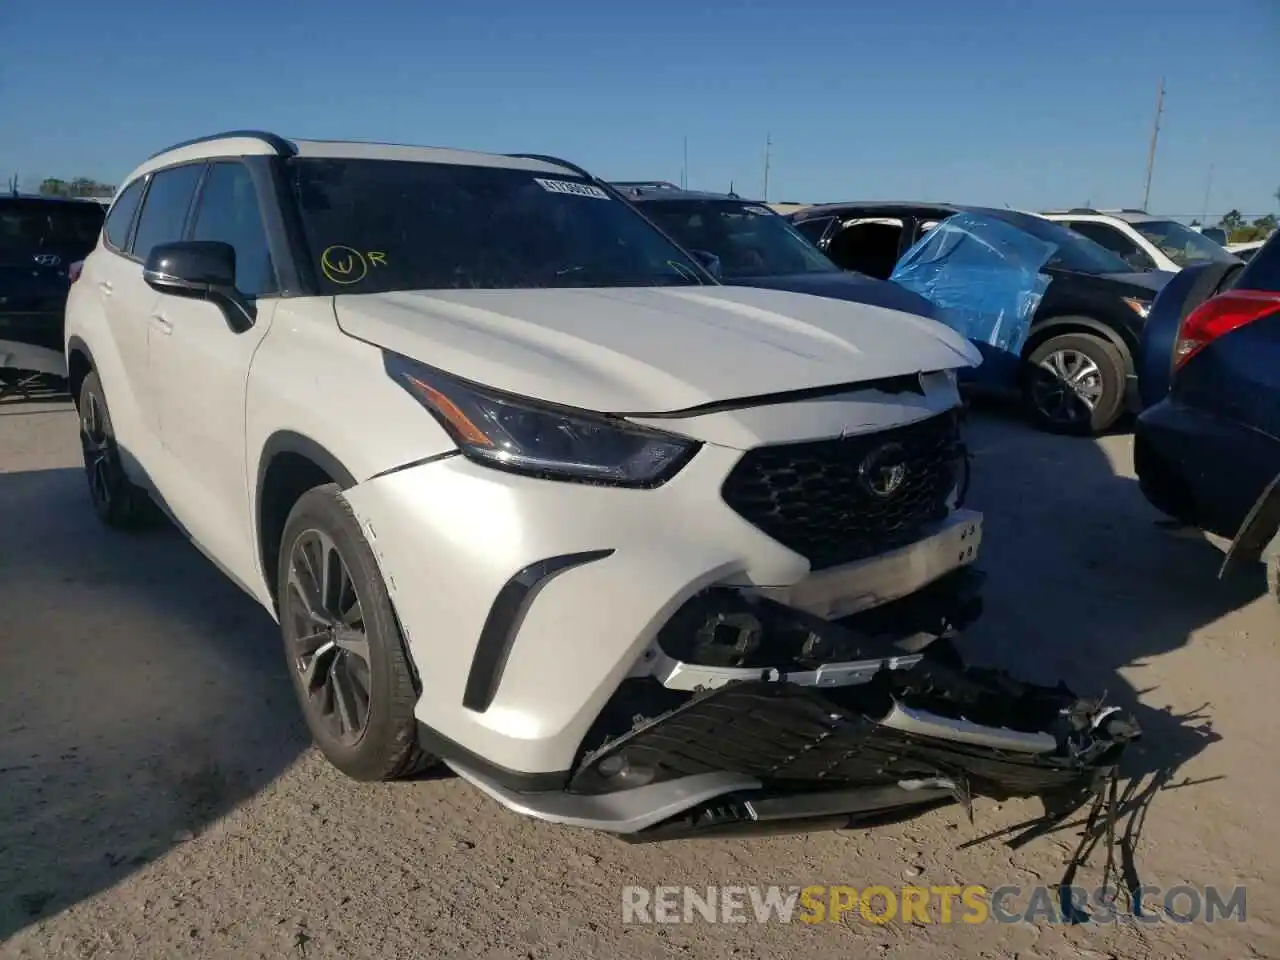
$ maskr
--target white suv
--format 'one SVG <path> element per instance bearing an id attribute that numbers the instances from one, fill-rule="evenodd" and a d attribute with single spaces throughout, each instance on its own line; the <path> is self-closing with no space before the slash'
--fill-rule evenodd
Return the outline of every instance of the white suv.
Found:
<path id="1" fill-rule="evenodd" d="M 954 782 L 884 771 L 882 760 L 840 773 L 855 755 L 837 718 L 870 709 L 885 713 L 885 729 L 1031 752 L 1057 749 L 1040 727 L 988 711 L 989 728 L 920 712 L 944 682 L 919 672 L 921 644 L 972 619 L 981 515 L 957 506 L 966 479 L 954 369 L 979 362 L 973 347 L 944 325 L 884 309 L 770 290 L 722 286 L 618 194 L 574 165 L 546 158 L 345 142 L 294 141 L 248 131 L 181 144 L 152 157 L 125 180 L 69 298 L 66 346 L 93 506 L 109 526 L 136 526 L 158 505 L 207 556 L 278 619 L 299 700 L 318 746 L 339 769 L 362 780 L 402 776 L 438 759 L 513 808 L 554 820 L 634 834 L 732 793 L 791 783 L 785 814 L 815 808 L 794 782 L 881 790 L 822 801 L 843 808 L 922 803 L 957 790 Z M 884 672 L 903 676 L 893 700 L 855 700 L 854 686 L 886 696 Z M 863 612 L 879 616 L 875 636 L 833 622 Z M 802 755 L 827 766 L 798 772 L 777 759 Z"/>
<path id="2" fill-rule="evenodd" d="M 1177 221 L 1135 210 L 1101 211 L 1085 208 L 1066 211 L 1053 211 L 1040 214 L 1044 218 L 1058 222 L 1118 254 L 1137 271 L 1153 270 L 1175 272 L 1193 263 L 1215 262 L 1234 262 L 1234 257 L 1222 246 L 1209 237 Z"/>

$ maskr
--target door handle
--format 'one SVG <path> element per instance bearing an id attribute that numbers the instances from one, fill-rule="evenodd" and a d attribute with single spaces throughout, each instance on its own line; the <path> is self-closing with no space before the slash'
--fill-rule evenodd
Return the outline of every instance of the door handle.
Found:
<path id="1" fill-rule="evenodd" d="M 101 292 L 106 296 L 111 296 L 113 292 L 112 284 L 108 281 L 104 280 L 99 280 L 97 284 Z"/>
<path id="2" fill-rule="evenodd" d="M 156 313 L 150 316 L 151 325 L 161 333 L 165 335 L 170 335 L 172 331 L 172 324 L 162 314 Z"/>

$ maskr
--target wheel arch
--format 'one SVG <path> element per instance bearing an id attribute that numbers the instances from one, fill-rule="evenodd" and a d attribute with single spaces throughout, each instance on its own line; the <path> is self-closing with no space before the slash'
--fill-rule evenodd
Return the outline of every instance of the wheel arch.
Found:
<path id="1" fill-rule="evenodd" d="M 304 492 L 326 483 L 336 483 L 344 491 L 355 486 L 358 481 L 341 459 L 320 443 L 302 434 L 289 430 L 278 430 L 267 438 L 258 460 L 254 514 L 259 556 L 264 578 L 274 602 L 277 591 L 277 576 L 280 542 L 290 510 Z"/>
<path id="2" fill-rule="evenodd" d="M 1028 359 L 1037 347 L 1052 337 L 1072 333 L 1098 336 L 1110 343 L 1118 349 L 1124 361 L 1126 375 L 1131 376 L 1135 375 L 1135 358 L 1138 347 L 1136 340 L 1131 342 L 1128 334 L 1115 328 L 1112 324 L 1086 315 L 1059 314 L 1036 323 L 1032 328 L 1022 352 L 1023 360 Z"/>
<path id="3" fill-rule="evenodd" d="M 82 338 L 78 336 L 73 336 L 68 340 L 66 349 L 67 359 L 67 388 L 73 402 L 78 409 L 80 388 L 86 376 L 92 371 L 96 369 L 96 363 L 91 350 Z"/>

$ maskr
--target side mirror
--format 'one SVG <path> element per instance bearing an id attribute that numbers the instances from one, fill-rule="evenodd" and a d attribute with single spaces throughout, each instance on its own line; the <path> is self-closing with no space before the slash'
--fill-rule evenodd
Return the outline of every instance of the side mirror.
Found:
<path id="1" fill-rule="evenodd" d="M 143 278 L 153 289 L 168 295 L 211 301 L 221 309 L 233 332 L 242 332 L 252 326 L 256 316 L 255 308 L 235 287 L 235 249 L 229 244 L 218 241 L 179 241 L 155 245 L 150 252 L 144 266 Z"/>
<path id="2" fill-rule="evenodd" d="M 722 275 L 722 270 L 720 258 L 709 251 L 697 249 L 694 249 L 689 251 L 695 259 L 697 259 L 702 266 L 717 279 L 720 279 Z"/>

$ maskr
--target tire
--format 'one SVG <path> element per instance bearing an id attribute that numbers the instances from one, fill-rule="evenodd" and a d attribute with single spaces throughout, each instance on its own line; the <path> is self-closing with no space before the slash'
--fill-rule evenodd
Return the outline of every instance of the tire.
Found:
<path id="1" fill-rule="evenodd" d="M 91 371 L 82 381 L 78 399 L 79 423 L 83 462 L 92 505 L 96 515 L 109 528 L 121 530 L 137 530 L 151 526 L 159 515 L 148 494 L 130 481 L 125 473 L 103 389 L 97 374 Z"/>
<path id="2" fill-rule="evenodd" d="M 1124 357 L 1116 346 L 1101 336 L 1084 333 L 1068 333 L 1051 337 L 1038 345 L 1028 357 L 1029 370 L 1023 385 L 1023 401 L 1028 413 L 1041 429 L 1055 433 L 1089 436 L 1101 434 L 1111 427 L 1124 412 L 1126 388 L 1126 367 Z M 1069 373 L 1077 369 L 1092 370 L 1081 381 L 1081 386 L 1092 395 L 1092 405 L 1046 366 L 1055 365 Z M 1074 366 L 1079 359 L 1084 358 L 1080 367 Z"/>
<path id="3" fill-rule="evenodd" d="M 293 685 L 314 741 L 328 761 L 347 776 L 364 781 L 396 779 L 417 773 L 436 761 L 418 747 L 414 708 L 418 696 L 401 631 L 377 562 L 337 484 L 325 484 L 303 494 L 290 512 L 282 536 L 277 575 L 277 599 L 283 643 Z M 328 591 L 315 572 L 328 569 Z"/>

